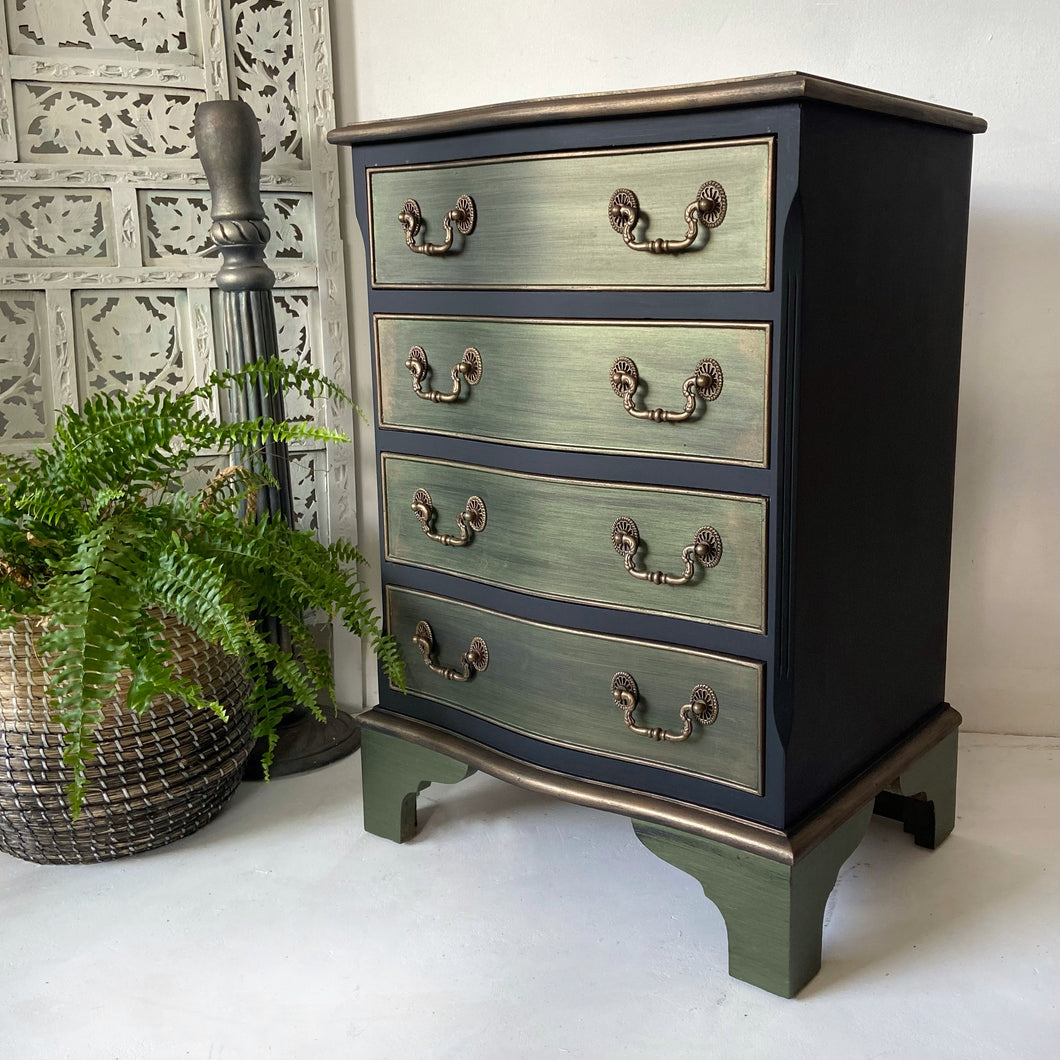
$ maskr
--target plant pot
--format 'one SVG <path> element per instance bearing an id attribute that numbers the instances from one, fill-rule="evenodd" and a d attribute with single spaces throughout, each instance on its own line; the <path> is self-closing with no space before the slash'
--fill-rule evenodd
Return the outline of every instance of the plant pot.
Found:
<path id="1" fill-rule="evenodd" d="M 88 768 L 88 784 L 80 817 L 72 821 L 66 791 L 73 772 L 62 764 L 63 731 L 53 719 L 45 695 L 47 681 L 37 649 L 38 623 L 29 619 L 0 632 L 0 850 L 36 863 L 83 863 L 118 858 L 167 844 L 199 829 L 220 811 L 237 788 L 253 743 L 254 718 L 241 706 L 249 689 L 239 661 L 200 639 L 186 627 L 167 616 L 164 633 L 175 654 L 177 672 L 200 683 L 206 695 L 226 705 L 228 722 L 205 710 L 192 709 L 178 697 L 159 696 L 140 717 L 125 708 L 126 677 L 117 695 L 107 702 L 95 736 L 99 748 Z"/>

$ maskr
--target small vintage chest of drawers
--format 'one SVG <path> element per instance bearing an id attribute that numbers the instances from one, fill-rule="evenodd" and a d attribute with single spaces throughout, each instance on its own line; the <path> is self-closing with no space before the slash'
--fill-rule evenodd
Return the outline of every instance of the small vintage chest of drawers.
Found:
<path id="1" fill-rule="evenodd" d="M 818 970 L 825 899 L 874 811 L 902 820 L 920 845 L 934 846 L 953 828 L 958 714 L 943 702 L 951 512 L 971 144 L 986 124 L 970 114 L 795 73 L 695 86 L 538 101 L 349 126 L 330 138 L 352 146 L 358 213 L 369 256 L 385 620 L 407 658 L 407 691 L 382 687 L 379 706 L 363 716 L 365 827 L 400 842 L 414 831 L 416 792 L 480 768 L 508 780 L 629 816 L 646 847 L 698 878 L 727 920 L 730 974 L 790 997 Z"/>

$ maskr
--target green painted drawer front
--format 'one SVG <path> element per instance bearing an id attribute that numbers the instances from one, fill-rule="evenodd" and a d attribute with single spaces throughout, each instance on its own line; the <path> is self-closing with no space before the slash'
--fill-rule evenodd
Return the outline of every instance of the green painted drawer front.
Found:
<path id="1" fill-rule="evenodd" d="M 766 324 L 653 324 L 404 316 L 375 316 L 380 425 L 545 447 L 659 455 L 759 466 L 767 464 L 767 409 L 770 326 Z M 684 406 L 683 384 L 702 359 L 714 359 L 724 373 L 721 393 L 713 402 L 698 401 L 694 418 L 682 423 L 656 423 L 629 415 L 610 383 L 610 368 L 619 355 L 634 360 L 641 381 L 635 407 L 680 411 Z M 423 347 L 432 371 L 422 390 L 452 391 L 451 372 L 469 346 L 478 350 L 482 359 L 482 378 L 472 387 L 463 382 L 459 401 L 440 404 L 417 396 L 406 363 L 412 346 Z"/>
<path id="2" fill-rule="evenodd" d="M 708 653 L 542 625 L 418 592 L 387 587 L 388 629 L 396 636 L 407 664 L 407 688 L 414 694 L 445 703 L 517 731 L 552 742 L 712 778 L 759 793 L 761 788 L 762 665 Z M 640 701 L 634 716 L 636 723 L 680 732 L 679 712 L 696 685 L 708 684 L 718 698 L 718 719 L 709 726 L 696 725 L 686 742 L 656 741 L 628 730 L 611 694 L 612 677 L 621 670 L 634 676 Z M 459 668 L 473 637 L 484 638 L 489 651 L 488 667 L 465 682 L 451 681 L 429 670 L 412 641 L 416 625 L 421 619 L 430 623 L 434 638 L 434 661 L 439 666 Z"/>
<path id="3" fill-rule="evenodd" d="M 756 631 L 765 632 L 766 548 L 767 510 L 764 498 L 530 476 L 432 460 L 385 454 L 383 460 L 384 534 L 386 558 L 551 597 L 673 615 Z M 693 543 L 699 527 L 712 526 L 722 537 L 722 557 L 714 568 L 697 567 L 692 582 L 679 586 L 658 585 L 632 577 L 611 543 L 612 526 L 621 516 L 635 520 L 641 541 L 636 566 L 679 576 L 685 569 L 680 553 Z M 414 492 L 426 488 L 436 512 L 434 533 L 458 535 L 456 519 L 472 495 L 481 498 L 487 510 L 486 526 L 466 547 L 451 547 L 428 539 L 411 509 Z"/>
<path id="4" fill-rule="evenodd" d="M 370 169 L 372 279 L 376 286 L 635 288 L 769 288 L 772 235 L 773 139 L 767 138 L 688 147 L 532 156 L 445 165 Z M 682 253 L 658 254 L 631 250 L 609 222 L 609 203 L 613 192 L 623 187 L 637 194 L 642 220 L 633 233 L 639 240 L 682 240 L 686 235 L 685 209 L 696 199 L 700 186 L 711 179 L 722 185 L 728 202 L 723 223 L 708 232 L 702 226 L 694 247 Z M 415 242 L 444 242 L 443 220 L 462 194 L 470 196 L 476 208 L 475 229 L 466 237 L 456 234 L 452 252 L 438 257 L 411 252 L 398 216 L 406 199 L 416 200 L 425 223 Z"/>

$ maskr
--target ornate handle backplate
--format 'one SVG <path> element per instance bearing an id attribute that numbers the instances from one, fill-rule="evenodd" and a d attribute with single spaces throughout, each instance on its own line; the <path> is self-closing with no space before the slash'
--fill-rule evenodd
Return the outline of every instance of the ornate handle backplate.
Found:
<path id="1" fill-rule="evenodd" d="M 723 389 L 724 379 L 721 367 L 715 359 L 704 359 L 697 364 L 692 375 L 683 382 L 682 388 L 685 399 L 685 407 L 677 412 L 660 409 L 639 409 L 635 407 L 635 398 L 640 382 L 637 366 L 631 358 L 623 356 L 615 360 L 610 371 L 610 384 L 615 393 L 620 397 L 627 412 L 635 418 L 668 423 L 682 422 L 691 419 L 697 409 L 697 398 L 710 403 L 718 398 Z"/>
<path id="2" fill-rule="evenodd" d="M 698 685 L 693 688 L 690 697 L 690 702 L 680 707 L 679 716 L 683 726 L 679 732 L 656 727 L 641 726 L 636 723 L 633 716 L 639 701 L 639 692 L 635 679 L 627 672 L 618 672 L 613 676 L 611 688 L 613 699 L 623 712 L 625 724 L 631 731 L 658 741 L 683 742 L 692 735 L 694 721 L 705 726 L 713 724 L 718 717 L 719 706 L 716 694 L 708 685 Z"/>
<path id="3" fill-rule="evenodd" d="M 635 522 L 629 517 L 621 517 L 613 523 L 611 535 L 613 547 L 618 554 L 623 556 L 626 570 L 634 577 L 654 584 L 676 586 L 687 584 L 692 580 L 697 563 L 706 568 L 716 567 L 722 558 L 722 540 L 720 534 L 711 526 L 702 526 L 697 531 L 693 542 L 680 553 L 685 566 L 682 575 L 673 575 L 658 571 L 637 570 L 636 565 L 636 553 L 640 546 L 639 530 Z"/>
<path id="4" fill-rule="evenodd" d="M 485 528 L 487 519 L 486 507 L 482 499 L 474 495 L 468 498 L 464 510 L 457 515 L 456 521 L 460 531 L 460 536 L 441 535 L 434 532 L 432 526 L 436 513 L 428 491 L 419 487 L 414 493 L 411 508 L 427 537 L 446 546 L 461 547 L 469 545 L 472 541 L 474 533 L 479 533 Z"/>
<path id="5" fill-rule="evenodd" d="M 476 385 L 482 377 L 483 364 L 481 355 L 476 348 L 470 347 L 465 350 L 462 359 L 451 369 L 452 390 L 448 393 L 423 388 L 424 381 L 431 372 L 425 351 L 419 346 L 412 346 L 405 364 L 412 377 L 413 391 L 418 397 L 438 403 L 450 403 L 459 400 L 462 378 L 470 386 Z"/>
<path id="6" fill-rule="evenodd" d="M 626 245 L 634 250 L 657 254 L 670 254 L 683 252 L 691 248 L 695 242 L 701 225 L 710 230 L 721 225 L 727 212 L 727 196 L 721 184 L 711 179 L 700 186 L 695 200 L 689 204 L 685 211 L 684 217 L 687 227 L 685 238 L 678 240 L 658 239 L 639 241 L 633 235 L 641 216 L 638 198 L 632 190 L 620 187 L 613 193 L 608 203 L 608 216 L 612 228 L 621 235 Z"/>
<path id="7" fill-rule="evenodd" d="M 454 208 L 447 213 L 443 219 L 445 238 L 441 244 L 428 243 L 416 244 L 414 239 L 421 227 L 425 226 L 418 203 L 412 199 L 406 200 L 398 217 L 399 222 L 403 227 L 407 244 L 411 251 L 432 256 L 440 256 L 450 252 L 453 244 L 453 225 L 466 237 L 473 231 L 476 220 L 476 211 L 474 203 L 470 196 L 460 195 L 457 200 Z"/>
<path id="8" fill-rule="evenodd" d="M 433 660 L 434 640 L 433 631 L 427 621 L 418 621 L 412 641 L 420 651 L 426 664 L 431 671 L 438 674 L 451 681 L 465 682 L 471 679 L 475 673 L 485 671 L 488 665 L 489 654 L 486 642 L 480 637 L 474 637 L 470 643 L 468 650 L 461 655 L 461 669 L 442 667 Z"/>

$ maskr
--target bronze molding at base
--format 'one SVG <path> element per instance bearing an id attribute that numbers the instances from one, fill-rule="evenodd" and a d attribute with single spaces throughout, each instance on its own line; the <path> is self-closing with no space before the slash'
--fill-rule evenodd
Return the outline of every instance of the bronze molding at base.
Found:
<path id="1" fill-rule="evenodd" d="M 374 708 L 358 717 L 361 727 L 405 740 L 459 761 L 499 779 L 566 800 L 682 831 L 789 866 L 800 860 L 873 799 L 888 788 L 917 761 L 959 728 L 961 715 L 945 703 L 934 716 L 856 778 L 801 825 L 789 833 L 679 801 L 569 776 L 508 756 L 427 723 Z"/>

